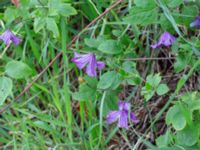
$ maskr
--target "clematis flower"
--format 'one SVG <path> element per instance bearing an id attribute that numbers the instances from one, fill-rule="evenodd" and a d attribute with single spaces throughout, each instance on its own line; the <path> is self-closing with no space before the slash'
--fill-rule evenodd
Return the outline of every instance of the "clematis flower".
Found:
<path id="1" fill-rule="evenodd" d="M 0 34 L 0 39 L 4 41 L 4 42 L 7 46 L 12 42 L 16 45 L 20 44 L 22 41 L 21 39 L 17 37 L 14 33 L 9 30 L 6 30 L 1 36 Z"/>
<path id="2" fill-rule="evenodd" d="M 110 111 L 107 116 L 107 123 L 110 124 L 114 122 L 118 121 L 118 127 L 122 128 L 126 128 L 127 130 L 128 126 L 128 121 L 130 117 L 130 120 L 134 123 L 138 123 L 139 121 L 136 117 L 134 113 L 132 112 L 130 112 L 130 103 L 122 101 L 119 101 L 118 104 L 119 110 L 117 111 Z"/>
<path id="3" fill-rule="evenodd" d="M 200 26 L 200 17 L 198 17 L 200 16 L 196 17 L 194 21 L 190 24 L 190 27 L 195 27 Z"/>
<path id="4" fill-rule="evenodd" d="M 82 54 L 75 53 L 74 55 L 74 59 L 73 57 L 72 62 L 74 62 L 79 69 L 82 69 L 86 67 L 86 73 L 89 74 L 87 75 L 92 77 L 97 76 L 96 69 L 99 68 L 97 69 L 101 71 L 105 66 L 105 63 L 101 61 L 97 61 L 96 58 L 96 56 L 92 53 L 85 54 L 81 55 Z"/>
<path id="5" fill-rule="evenodd" d="M 157 48 L 159 48 L 164 45 L 164 46 L 168 46 L 172 45 L 176 38 L 168 32 L 164 32 L 160 37 L 158 42 L 150 46 L 154 49 Z"/>

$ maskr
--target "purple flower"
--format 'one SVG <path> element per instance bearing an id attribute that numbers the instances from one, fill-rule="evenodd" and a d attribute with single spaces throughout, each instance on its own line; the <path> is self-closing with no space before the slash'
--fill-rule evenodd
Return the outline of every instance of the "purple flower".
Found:
<path id="1" fill-rule="evenodd" d="M 193 27 L 200 26 L 200 17 L 198 17 L 200 16 L 196 17 L 194 21 L 190 24 L 190 27 Z"/>
<path id="2" fill-rule="evenodd" d="M 164 45 L 164 46 L 168 46 L 172 45 L 176 38 L 168 32 L 164 32 L 160 37 L 158 42 L 150 46 L 154 49 L 157 48 L 159 48 Z"/>
<path id="3" fill-rule="evenodd" d="M 118 120 L 118 127 L 122 128 L 126 128 L 127 130 L 128 126 L 128 120 L 130 117 L 130 119 L 133 123 L 137 123 L 140 121 L 138 120 L 137 119 L 134 113 L 132 112 L 130 112 L 130 103 L 122 101 L 119 101 L 118 104 L 119 110 L 117 111 L 110 111 L 107 116 L 107 123 L 110 124 Z"/>
<path id="4" fill-rule="evenodd" d="M 14 33 L 9 30 L 6 30 L 1 36 L 0 34 L 0 39 L 4 41 L 4 43 L 8 46 L 12 41 L 16 46 L 22 42 L 23 41 L 14 34 Z"/>
<path id="5" fill-rule="evenodd" d="M 96 56 L 92 53 L 85 54 L 81 55 L 82 54 L 75 53 L 74 55 L 74 59 L 73 57 L 72 62 L 74 62 L 79 69 L 84 69 L 82 68 L 86 67 L 86 73 L 89 74 L 87 75 L 92 77 L 97 76 L 96 70 L 97 68 L 101 71 L 105 66 L 105 63 L 100 61 L 98 61 L 96 60 Z"/>

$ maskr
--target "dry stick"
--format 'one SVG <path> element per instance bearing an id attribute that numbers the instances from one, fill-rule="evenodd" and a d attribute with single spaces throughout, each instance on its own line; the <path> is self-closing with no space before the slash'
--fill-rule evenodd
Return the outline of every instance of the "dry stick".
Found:
<path id="1" fill-rule="evenodd" d="M 59 52 L 51 61 L 37 76 L 30 84 L 26 86 L 22 92 L 17 96 L 15 97 L 14 101 L 5 106 L 4 108 L 0 110 L 0 115 L 6 110 L 12 106 L 13 102 L 17 101 L 22 96 L 26 93 L 37 80 L 49 69 L 47 68 L 50 68 L 55 61 L 62 55 L 62 52 Z M 81 33 L 95 23 L 104 16 L 115 7 L 120 4 L 120 3 L 125 0 L 118 0 L 117 2 L 112 5 L 101 14 L 92 21 L 86 26 L 75 36 L 74 37 L 71 41 L 67 46 L 67 49 L 69 49 L 72 45 L 79 37 Z"/>

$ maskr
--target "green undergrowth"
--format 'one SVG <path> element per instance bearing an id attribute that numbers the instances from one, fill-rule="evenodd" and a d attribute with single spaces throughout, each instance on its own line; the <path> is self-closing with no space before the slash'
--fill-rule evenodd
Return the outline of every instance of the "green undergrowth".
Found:
<path id="1" fill-rule="evenodd" d="M 0 110 L 4 110 L 0 116 L 0 149 L 29 150 L 55 150 L 76 149 L 84 150 L 121 149 L 141 150 L 145 149 L 160 150 L 200 150 L 200 80 L 199 76 L 200 70 L 200 54 L 199 27 L 191 27 L 190 25 L 199 14 L 200 0 L 124 0 L 94 24 L 82 31 L 83 28 L 113 4 L 115 0 L 82 0 L 78 1 L 68 0 L 21 0 L 18 7 L 7 0 L 0 0 L 0 34 L 9 29 L 23 41 L 16 47 L 12 42 L 8 48 L 2 41 L 0 45 Z M 105 118 L 110 111 L 117 110 L 119 99 L 131 103 L 130 111 L 134 112 L 139 122 L 134 124 L 130 122 L 127 129 L 119 128 L 118 123 L 108 124 Z M 82 54 L 87 53 L 94 53 L 97 60 L 105 63 L 105 68 L 98 72 L 96 77 L 89 76 L 84 69 L 80 70 L 72 60 L 75 52 Z M 166 30 L 177 39 L 169 46 L 164 46 L 154 49 L 150 46 L 156 43 Z M 15 99 L 38 75 L 58 53 L 63 53 L 32 86 L 16 102 Z M 75 35 L 80 35 L 70 47 L 66 48 Z"/>

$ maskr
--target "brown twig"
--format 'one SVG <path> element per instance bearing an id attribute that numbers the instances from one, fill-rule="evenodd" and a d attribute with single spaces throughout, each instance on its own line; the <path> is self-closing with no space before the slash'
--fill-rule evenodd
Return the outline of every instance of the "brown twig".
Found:
<path id="1" fill-rule="evenodd" d="M 59 52 L 49 63 L 35 78 L 31 83 L 26 86 L 20 94 L 15 97 L 14 101 L 8 104 L 3 108 L 0 110 L 0 114 L 1 114 L 6 110 L 12 106 L 13 102 L 15 102 L 28 91 L 35 82 L 49 69 L 47 68 L 50 68 L 55 61 L 62 55 L 62 52 Z M 118 0 L 117 2 L 112 5 L 101 14 L 92 21 L 79 32 L 80 33 L 76 35 L 67 46 L 67 49 L 69 49 L 72 45 L 79 37 L 81 33 L 95 23 L 109 12 L 115 7 L 120 4 L 120 3 L 125 0 Z"/>

